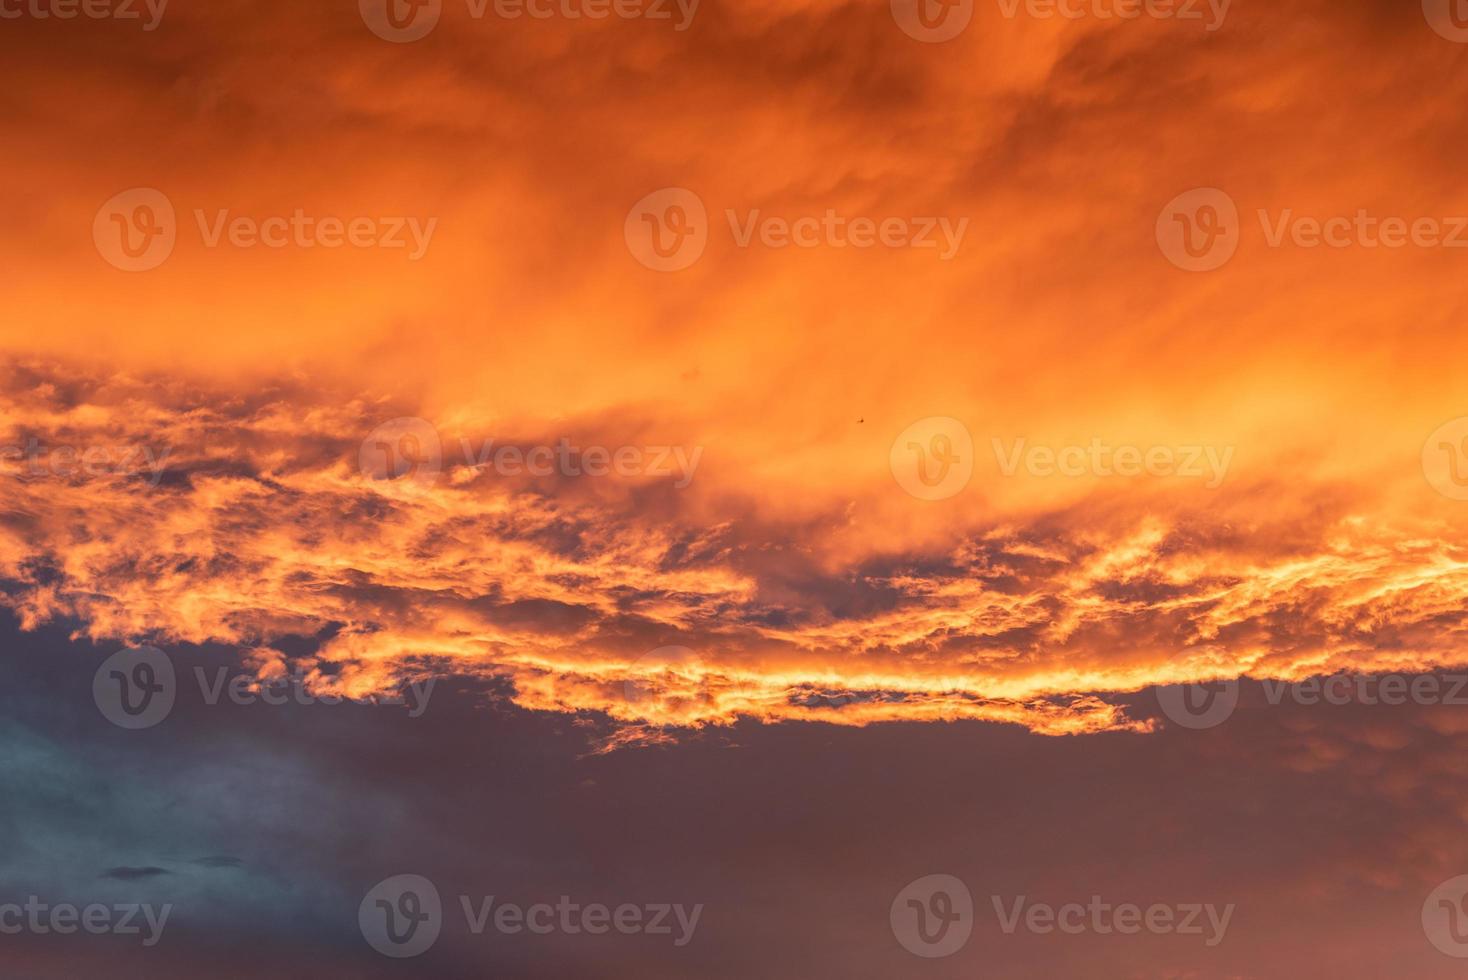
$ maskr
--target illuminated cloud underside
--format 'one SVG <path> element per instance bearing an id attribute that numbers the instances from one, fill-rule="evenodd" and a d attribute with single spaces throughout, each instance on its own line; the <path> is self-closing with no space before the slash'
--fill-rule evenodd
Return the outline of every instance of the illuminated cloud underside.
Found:
<path id="1" fill-rule="evenodd" d="M 5 446 L 147 446 L 171 452 L 157 488 L 141 475 L 28 475 L 23 461 L 7 459 L 0 557 L 9 602 L 29 629 L 65 617 L 96 641 L 233 644 L 260 670 L 279 669 L 281 637 L 328 635 L 303 663 L 317 688 L 355 695 L 386 691 L 403 678 L 452 674 L 507 677 L 517 703 L 532 710 L 603 712 L 637 730 L 729 723 L 739 717 L 861 725 L 882 721 L 974 718 L 1016 723 L 1048 735 L 1149 728 L 1103 698 L 1160 683 L 1234 676 L 1293 678 L 1340 669 L 1399 670 L 1468 663 L 1462 639 L 1468 558 L 1453 527 L 1426 517 L 1371 515 L 1371 499 L 1347 499 L 1325 487 L 1247 486 L 1102 495 L 1016 523 L 972 523 L 933 546 L 868 547 L 848 514 L 803 526 L 764 519 L 730 502 L 726 521 L 691 521 L 691 503 L 660 479 L 512 479 L 452 464 L 432 486 L 362 476 L 356 456 L 363 435 L 393 412 L 362 401 L 308 402 L 300 388 L 263 389 L 252 397 L 126 381 L 62 383 L 50 368 L 29 365 L 5 397 Z M 863 493 L 902 496 L 888 475 Z"/>

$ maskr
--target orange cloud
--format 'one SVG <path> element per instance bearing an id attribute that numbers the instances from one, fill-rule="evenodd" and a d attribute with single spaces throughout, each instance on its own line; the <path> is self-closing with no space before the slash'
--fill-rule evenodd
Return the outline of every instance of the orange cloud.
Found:
<path id="1" fill-rule="evenodd" d="M 1313 4 L 1313 15 L 1236 4 L 1216 32 L 1177 22 L 1043 19 L 976 4 L 973 25 L 946 44 L 922 44 L 899 29 L 886 5 L 811 3 L 701 8 L 686 31 L 651 22 L 473 19 L 455 5 L 421 42 L 383 42 L 351 10 L 231 3 L 176 7 L 145 37 L 106 23 L 17 22 L 0 44 L 27 103 L 5 148 L 10 250 L 0 344 L 16 366 L 3 394 L 10 444 L 100 450 L 36 473 L 26 457 L 5 460 L 3 563 L 11 603 L 30 625 L 68 616 L 94 637 L 269 645 L 286 636 L 320 636 L 321 683 L 373 691 L 407 670 L 504 674 L 530 707 L 605 711 L 626 722 L 987 717 L 1060 733 L 1141 726 L 1105 698 L 1165 680 L 1458 663 L 1463 511 L 1422 479 L 1423 440 L 1467 409 L 1451 247 L 1308 247 L 1269 240 L 1279 220 L 1357 215 L 1450 221 L 1468 207 L 1457 181 L 1458 50 L 1411 9 Z M 1213 272 L 1182 272 L 1154 237 L 1164 204 L 1197 187 L 1219 187 L 1238 208 L 1237 253 Z M 581 447 L 682 448 L 682 470 L 603 476 L 508 474 L 478 464 L 486 442 L 524 452 L 567 440 Z M 634 203 L 673 186 L 691 191 L 705 209 L 704 251 L 680 273 L 645 268 L 623 236 Z M 174 250 L 154 269 L 122 272 L 92 238 L 103 202 L 131 188 L 156 188 L 174 213 Z M 929 502 L 905 493 L 890 468 L 909 425 L 937 417 L 960 420 L 970 437 L 962 489 Z M 443 455 L 436 481 L 370 479 L 358 463 L 363 442 L 380 422 L 407 416 L 431 420 Z M 326 220 L 420 228 L 423 250 L 321 243 Z M 1211 476 L 1117 471 L 1118 450 L 1215 453 Z M 850 245 L 855 220 L 951 233 L 948 249 Z M 212 234 L 221 215 L 258 229 L 300 213 L 316 230 L 277 246 Z M 696 652 L 681 671 L 646 669 L 647 652 L 675 644 Z M 1110 470 L 1053 471 L 1090 445 L 1108 446 Z M 786 244 L 771 220 L 818 235 L 815 245 Z M 1389 60 L 1360 58 L 1365 37 Z M 842 245 L 820 222 L 842 220 Z"/>
<path id="2" fill-rule="evenodd" d="M 677 474 L 589 472 L 512 473 L 482 447 L 511 446 L 521 461 L 537 446 L 593 447 L 644 447 L 635 425 L 573 420 L 557 431 L 426 430 L 439 447 L 431 466 L 391 477 L 367 465 L 389 407 L 288 385 L 241 395 L 190 385 L 94 378 L 31 363 L 4 394 L 7 502 L 0 559 L 12 606 L 29 628 L 65 616 L 93 639 L 270 646 L 289 636 L 320 638 L 306 664 L 320 688 L 353 695 L 387 691 L 405 677 L 448 672 L 507 677 L 520 704 L 538 710 L 603 712 L 629 725 L 696 726 L 745 718 L 860 724 L 891 720 L 992 719 L 1055 734 L 1150 727 L 1106 698 L 1153 685 L 1222 677 L 1296 678 L 1339 670 L 1408 670 L 1460 664 L 1468 563 L 1456 522 L 1424 509 L 1413 515 L 1382 489 L 1269 480 L 1202 490 L 1182 479 L 1130 478 L 1115 490 L 1095 485 L 1081 501 L 988 520 L 954 517 L 942 537 L 868 534 L 869 521 L 896 506 L 931 508 L 899 488 L 884 453 L 868 461 L 886 480 L 842 508 L 801 522 L 760 510 L 760 487 L 737 498 L 716 474 L 706 490 L 696 469 L 681 490 Z M 1436 496 L 1418 474 L 1417 497 Z M 255 654 L 261 674 L 280 665 Z"/>

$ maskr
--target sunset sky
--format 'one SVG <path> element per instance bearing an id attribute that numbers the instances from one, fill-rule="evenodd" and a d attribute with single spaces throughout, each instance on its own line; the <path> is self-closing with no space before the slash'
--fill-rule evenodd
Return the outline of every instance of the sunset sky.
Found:
<path id="1" fill-rule="evenodd" d="M 1468 685 L 1468 499 L 1468 335 L 1462 329 L 1468 224 L 1461 107 L 1468 96 L 1468 4 L 1232 0 L 782 0 L 360 0 L 294 4 L 209 0 L 0 0 L 4 187 L 0 407 L 0 678 L 0 972 L 17 976 L 1092 977 L 1096 978 L 1457 977 L 1468 954 L 1468 835 Z M 678 948 L 651 935 L 469 935 L 458 896 L 703 905 L 692 940 Z M 1003 932 L 993 898 L 1083 904 L 1096 894 L 1114 902 L 1235 905 L 1216 946 L 1183 935 Z M 447 920 L 437 944 L 414 959 L 382 955 L 356 916 L 375 884 L 405 873 L 436 881 Z M 5 901 L 174 904 L 161 942 L 5 930 Z M 973 891 L 973 939 L 947 955 L 914 954 L 898 920 L 907 886 L 936 873 Z M 148 646 L 168 665 L 172 713 L 130 731 L 107 711 L 111 655 Z M 1391 676 L 1409 696 L 1311 702 L 1309 679 Z M 221 668 L 253 694 L 295 684 L 290 704 L 212 702 L 194 680 Z M 1198 681 L 1239 700 L 1210 716 Z"/>

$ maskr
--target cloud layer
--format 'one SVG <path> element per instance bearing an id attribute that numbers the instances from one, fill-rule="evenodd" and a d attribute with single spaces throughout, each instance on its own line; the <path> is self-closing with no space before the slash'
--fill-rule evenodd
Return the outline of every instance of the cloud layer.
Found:
<path id="1" fill-rule="evenodd" d="M 1156 684 L 1245 676 L 1292 679 L 1344 670 L 1409 671 L 1461 664 L 1468 567 L 1456 523 L 1430 513 L 1404 514 L 1385 491 L 1318 482 L 1305 487 L 1237 480 L 1208 491 L 1182 478 L 1127 477 L 1115 490 L 1096 485 L 1078 502 L 1001 519 L 952 520 L 944 535 L 903 541 L 866 533 L 870 517 L 895 499 L 921 516 L 936 505 L 910 498 L 887 471 L 880 490 L 799 522 L 762 511 L 757 487 L 744 496 L 720 485 L 716 451 L 702 455 L 715 489 L 670 472 L 587 473 L 589 447 L 645 447 L 637 424 L 567 419 L 557 430 L 420 430 L 437 447 L 432 466 L 393 473 L 372 461 L 386 431 L 388 452 L 402 451 L 400 407 L 318 393 L 296 382 L 237 396 L 190 384 L 97 377 L 30 363 L 5 392 L 7 493 L 0 560 L 10 604 L 28 628 L 63 618 L 95 641 L 234 644 L 262 678 L 302 670 L 318 690 L 355 696 L 390 691 L 407 679 L 450 673 L 509 679 L 518 704 L 539 710 L 604 712 L 641 732 L 662 727 L 799 719 L 858 725 L 887 720 L 987 718 L 1054 734 L 1151 727 L 1112 697 Z M 503 464 L 506 445 L 528 461 L 537 445 L 569 450 L 545 477 Z"/>

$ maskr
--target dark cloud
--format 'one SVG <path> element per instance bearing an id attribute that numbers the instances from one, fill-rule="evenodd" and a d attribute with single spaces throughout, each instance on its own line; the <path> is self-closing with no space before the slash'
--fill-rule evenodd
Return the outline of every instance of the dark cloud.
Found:
<path id="1" fill-rule="evenodd" d="M 103 873 L 102 877 L 122 881 L 133 881 L 172 874 L 169 870 L 155 866 L 141 867 L 134 867 L 120 866 L 109 869 Z"/>
<path id="2" fill-rule="evenodd" d="M 1259 685 L 1247 686 L 1237 713 L 1217 729 L 1055 740 L 985 723 L 896 724 L 865 729 L 747 724 L 601 755 L 589 751 L 608 721 L 523 712 L 499 695 L 446 685 L 422 718 L 359 706 L 211 707 L 186 697 L 157 729 L 129 733 L 107 724 L 91 702 L 90 669 L 100 653 L 55 633 L 9 635 L 1 787 L 7 800 L 5 879 L 17 889 L 56 900 L 175 903 L 162 943 L 146 950 L 119 937 L 6 937 L 7 962 L 41 980 L 111 964 L 108 975 L 245 977 L 310 971 L 322 977 L 400 977 L 405 966 L 374 954 L 357 931 L 356 907 L 368 889 L 391 874 L 416 873 L 432 879 L 453 912 L 461 895 L 502 901 L 681 902 L 705 905 L 693 942 L 676 949 L 652 936 L 475 936 L 452 914 L 433 950 L 409 964 L 415 975 L 470 978 L 490 971 L 528 977 L 615 975 L 709 978 L 907 975 L 919 967 L 937 977 L 1156 976 L 1281 978 L 1302 975 L 1452 977 L 1455 963 L 1428 946 L 1416 917 L 1429 890 L 1468 867 L 1461 829 L 1464 725 L 1450 731 L 1429 706 L 1271 704 Z M 1226 940 L 1213 949 L 1183 937 L 1007 935 L 997 925 L 990 896 L 1085 902 L 1095 893 L 1111 901 L 1236 903 Z M 956 874 L 972 889 L 978 910 L 975 937 L 952 959 L 920 964 L 894 940 L 887 907 L 906 883 L 930 873 Z M 170 857 L 129 869 L 196 866 L 197 872 L 104 878 L 81 873 L 89 844 Z M 58 825 L 54 778 L 75 770 L 68 780 L 100 803 Z M 12 761 L 47 745 L 49 784 Z M 1161 717 L 1149 691 L 1130 704 L 1137 715 Z M 208 652 L 175 651 L 182 668 Z M 839 700 L 840 692 L 809 690 L 803 698 Z"/>

